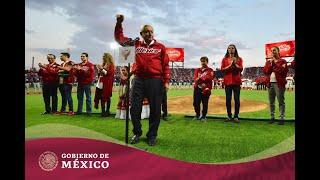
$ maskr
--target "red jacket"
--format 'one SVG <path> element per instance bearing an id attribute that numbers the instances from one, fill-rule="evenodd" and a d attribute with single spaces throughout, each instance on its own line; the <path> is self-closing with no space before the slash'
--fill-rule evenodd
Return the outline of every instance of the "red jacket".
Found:
<path id="1" fill-rule="evenodd" d="M 107 70 L 107 74 L 105 75 L 104 75 L 99 72 L 98 76 L 103 75 L 100 78 L 100 82 L 104 83 L 103 84 L 102 93 L 102 100 L 103 102 L 107 102 L 107 101 L 112 95 L 112 90 L 114 78 L 115 69 L 114 65 L 110 65 L 108 69 L 104 69 Z"/>
<path id="2" fill-rule="evenodd" d="M 260 77 L 257 77 L 255 80 L 256 84 L 259 84 L 260 82 Z"/>
<path id="3" fill-rule="evenodd" d="M 68 76 L 64 77 L 63 82 L 65 84 L 70 84 L 74 83 L 74 71 L 72 67 L 68 73 L 70 74 Z M 74 64 L 74 62 L 70 60 L 71 61 L 68 61 L 66 65 L 70 65 L 73 66 Z M 61 64 L 62 67 L 64 62 Z"/>
<path id="4" fill-rule="evenodd" d="M 257 77 L 255 81 L 257 85 L 258 84 L 266 84 L 267 82 L 267 78 L 264 76 L 260 76 L 258 77 Z"/>
<path id="5" fill-rule="evenodd" d="M 58 74 L 59 68 L 56 66 L 59 66 L 59 64 L 55 63 L 47 65 L 45 68 L 40 68 L 39 73 L 38 71 L 38 75 L 42 77 L 42 80 L 44 84 L 53 84 L 58 83 Z"/>
<path id="6" fill-rule="evenodd" d="M 287 64 L 286 60 L 282 59 L 281 59 L 275 63 L 270 63 L 270 61 L 266 61 L 265 65 L 263 69 L 264 74 L 267 76 L 266 81 L 268 87 L 270 87 L 270 76 L 274 71 L 277 82 L 279 88 L 285 88 L 286 82 L 286 77 L 288 70 Z M 284 64 L 284 68 L 283 66 Z"/>
<path id="7" fill-rule="evenodd" d="M 132 71 L 137 77 L 150 78 L 158 78 L 162 79 L 164 83 L 168 83 L 170 78 L 169 59 L 166 53 L 166 49 L 164 45 L 154 40 L 149 46 L 143 41 L 133 41 L 127 44 L 135 47 L 136 53 L 135 60 L 136 68 Z M 115 27 L 115 33 L 114 31 L 115 40 L 121 45 L 126 42 L 127 42 L 131 39 L 126 37 L 123 34 L 123 29 L 121 23 L 117 23 Z"/>
<path id="8" fill-rule="evenodd" d="M 290 67 L 294 69 L 295 69 L 295 61 L 294 59 L 291 63 Z"/>
<path id="9" fill-rule="evenodd" d="M 232 61 L 228 60 L 231 58 L 227 57 L 224 57 L 221 64 L 221 70 L 224 74 L 224 83 L 226 86 L 231 85 L 240 85 L 242 84 L 241 77 L 241 73 L 243 69 L 243 61 L 241 57 L 240 56 L 236 63 L 241 68 L 236 68 L 235 66 L 230 69 L 227 69 L 225 68 L 232 64 Z"/>
<path id="10" fill-rule="evenodd" d="M 291 66 L 289 66 L 295 70 L 296 66 L 295 63 L 295 59 L 291 62 Z M 295 81 L 295 73 L 293 77 L 294 79 Z"/>
<path id="11" fill-rule="evenodd" d="M 195 69 L 194 76 L 194 88 L 196 88 L 200 83 L 200 85 L 205 82 L 206 86 L 205 88 L 209 88 L 211 91 L 212 87 L 212 82 L 214 78 L 214 72 L 212 68 L 206 67 L 204 68 L 203 67 Z M 198 81 L 197 78 L 200 77 L 200 78 Z"/>
<path id="12" fill-rule="evenodd" d="M 92 84 L 92 83 L 94 79 L 95 74 L 94 69 L 94 65 L 90 62 L 88 60 L 86 64 L 81 63 L 79 64 L 81 68 L 80 70 L 75 70 L 75 75 L 77 78 L 77 80 L 78 84 L 83 85 L 87 85 Z"/>

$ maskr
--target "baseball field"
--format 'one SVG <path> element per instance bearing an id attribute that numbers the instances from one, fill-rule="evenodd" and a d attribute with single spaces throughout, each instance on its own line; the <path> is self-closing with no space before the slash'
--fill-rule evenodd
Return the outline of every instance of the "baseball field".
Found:
<path id="1" fill-rule="evenodd" d="M 184 115 L 193 115 L 192 97 L 193 89 L 171 89 L 168 93 L 168 108 L 170 116 L 168 121 L 161 120 L 157 139 L 158 141 L 156 146 L 148 146 L 145 135 L 148 127 L 148 120 L 142 120 L 143 137 L 139 143 L 132 146 L 161 156 L 190 162 L 213 163 L 219 163 L 242 162 L 265 158 L 273 156 L 294 150 L 295 146 L 294 142 L 295 128 L 294 122 L 295 112 L 295 95 L 294 91 L 288 91 L 285 93 L 286 115 L 287 120 L 285 125 L 269 124 L 265 121 L 252 121 L 248 119 L 256 118 L 269 119 L 268 96 L 267 91 L 247 90 L 241 90 L 240 98 L 241 102 L 240 113 L 241 123 L 223 122 L 223 119 L 208 118 L 206 122 L 195 121 Z M 83 115 L 72 116 L 64 115 L 40 115 L 44 110 L 44 103 L 42 98 L 42 94 L 29 94 L 25 96 L 25 115 L 26 139 L 49 137 L 81 137 L 111 141 L 117 143 L 124 144 L 125 134 L 125 121 L 116 119 L 112 116 L 108 117 L 101 117 L 99 113 L 100 109 L 92 111 L 97 113 L 91 116 Z M 217 117 L 226 117 L 224 89 L 214 89 L 210 98 L 208 114 Z M 111 112 L 115 114 L 118 100 L 118 96 L 115 91 L 112 97 Z M 74 110 L 77 110 L 77 102 L 76 93 L 73 93 Z M 132 135 L 132 126 L 130 121 L 129 131 L 129 139 Z M 58 98 L 58 110 L 62 101 L 59 93 Z M 278 106 L 276 109 L 276 117 L 279 117 Z M 93 99 L 94 93 L 91 94 Z"/>

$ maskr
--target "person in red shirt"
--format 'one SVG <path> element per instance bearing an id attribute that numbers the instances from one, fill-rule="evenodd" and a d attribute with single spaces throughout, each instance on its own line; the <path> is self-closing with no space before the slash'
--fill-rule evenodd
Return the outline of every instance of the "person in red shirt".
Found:
<path id="1" fill-rule="evenodd" d="M 49 64 L 43 64 L 39 63 L 39 68 L 40 68 L 38 73 L 42 78 L 42 87 L 43 97 L 45 105 L 45 112 L 41 114 L 44 114 L 57 113 L 57 105 L 58 99 L 57 95 L 58 81 L 58 73 L 59 69 L 58 66 L 60 65 L 55 62 L 56 58 L 54 54 L 48 54 L 47 57 Z M 50 107 L 50 96 L 52 99 L 52 107 Z"/>
<path id="2" fill-rule="evenodd" d="M 267 77 L 263 77 L 264 90 L 267 90 L 267 85 L 268 81 L 267 83 Z"/>
<path id="3" fill-rule="evenodd" d="M 89 61 L 88 57 L 88 53 L 82 53 L 81 56 L 81 61 L 83 61 L 79 64 L 74 66 L 75 71 L 75 75 L 77 79 L 78 85 L 77 90 L 78 108 L 76 114 L 78 115 L 82 114 L 83 102 L 84 96 L 83 98 L 84 93 L 86 97 L 86 114 L 90 116 L 92 112 L 92 108 L 91 91 L 91 86 L 93 82 L 95 73 L 94 70 L 94 65 Z"/>
<path id="4" fill-rule="evenodd" d="M 101 116 L 106 117 L 110 115 L 110 107 L 111 103 L 112 91 L 114 79 L 115 70 L 114 61 L 112 55 L 109 53 L 104 53 L 103 57 L 103 61 L 102 65 L 97 65 L 98 73 L 98 81 L 96 85 L 96 88 L 94 100 L 94 106 L 97 110 L 98 109 L 99 101 L 101 101 Z"/>
<path id="5" fill-rule="evenodd" d="M 148 144 L 153 147 L 156 143 L 157 132 L 160 123 L 161 111 L 161 104 L 163 85 L 168 91 L 169 87 L 170 72 L 169 65 L 169 60 L 165 46 L 157 41 L 153 37 L 153 27 L 150 25 L 145 25 L 140 29 L 140 34 L 144 40 L 133 40 L 124 36 L 123 33 L 122 23 L 124 19 L 124 15 L 117 15 L 117 23 L 116 23 L 114 36 L 116 41 L 123 46 L 135 46 L 136 55 L 135 56 L 135 63 L 136 67 L 133 71 L 134 76 L 134 83 L 132 87 L 132 104 L 130 110 L 132 120 L 134 136 L 131 138 L 130 143 L 134 144 L 138 142 L 142 134 L 141 123 L 141 119 L 142 103 L 145 96 L 150 104 L 149 129 L 146 135 L 148 139 Z"/>
<path id="6" fill-rule="evenodd" d="M 74 115 L 73 105 L 72 92 L 72 85 L 74 82 L 74 73 L 73 68 L 74 62 L 70 60 L 70 54 L 68 53 L 61 53 L 60 60 L 61 58 L 62 63 L 59 67 L 60 70 L 58 71 L 59 81 L 59 90 L 61 94 L 62 99 L 62 103 L 60 111 L 60 113 L 66 113 L 66 106 L 68 103 L 69 109 L 68 115 Z"/>
<path id="7" fill-rule="evenodd" d="M 256 90 L 259 90 L 259 78 L 258 76 L 255 80 Z"/>
<path id="8" fill-rule="evenodd" d="M 295 59 L 290 63 L 288 63 L 288 66 L 291 68 L 295 69 Z"/>
<path id="9" fill-rule="evenodd" d="M 295 62 L 295 54 L 294 57 L 292 58 L 294 58 L 291 62 L 287 63 L 288 68 L 291 68 L 295 70 L 296 67 Z M 295 80 L 295 73 L 293 76 L 294 82 Z"/>
<path id="10" fill-rule="evenodd" d="M 285 114 L 285 96 L 284 98 L 285 92 L 286 78 L 288 70 L 287 64 L 286 60 L 280 58 L 280 51 L 279 47 L 275 46 L 271 49 L 272 51 L 272 57 L 268 60 L 267 60 L 263 69 L 264 74 L 267 76 L 266 80 L 268 89 L 270 108 L 271 119 L 270 119 L 269 123 L 274 123 L 275 117 L 274 118 L 275 110 L 275 97 L 277 97 L 279 103 L 280 117 L 279 125 L 283 125 L 284 124 Z"/>
<path id="11" fill-rule="evenodd" d="M 243 61 L 241 57 L 239 57 L 238 52 L 235 45 L 234 44 L 230 44 L 224 57 L 221 64 L 221 70 L 224 74 L 225 93 L 226 95 L 226 103 L 228 118 L 224 122 L 228 122 L 233 120 L 234 122 L 239 123 L 240 122 L 238 118 L 239 111 L 240 107 L 240 86 L 242 82 L 241 81 L 241 73 L 243 69 Z M 231 106 L 231 105 L 232 91 L 234 94 L 235 110 L 233 119 L 232 120 Z"/>
<path id="12" fill-rule="evenodd" d="M 128 87 L 129 75 L 129 71 L 130 71 L 128 66 L 123 66 L 122 68 L 121 66 L 120 78 L 120 82 L 119 91 L 118 96 L 119 94 L 119 100 L 117 106 L 117 110 L 115 118 L 118 119 L 126 119 L 126 103 L 127 93 L 129 89 Z"/>
<path id="13" fill-rule="evenodd" d="M 195 68 L 194 76 L 194 80 L 195 84 L 194 85 L 193 104 L 196 115 L 193 120 L 196 120 L 205 121 L 208 109 L 208 105 L 210 94 L 211 96 L 212 82 L 214 77 L 214 73 L 213 69 L 208 67 L 208 58 L 206 57 L 201 57 L 200 59 L 201 63 L 201 67 L 196 69 Z M 202 112 L 202 116 L 200 116 L 200 107 L 201 101 L 203 106 Z"/>

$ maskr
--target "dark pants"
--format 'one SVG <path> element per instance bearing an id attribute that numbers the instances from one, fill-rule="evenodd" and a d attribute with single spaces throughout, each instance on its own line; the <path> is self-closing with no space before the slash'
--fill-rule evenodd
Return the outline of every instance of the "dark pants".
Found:
<path id="1" fill-rule="evenodd" d="M 238 118 L 239 111 L 240 107 L 240 85 L 229 85 L 225 87 L 226 101 L 227 113 L 229 118 L 232 118 L 231 107 L 232 93 L 233 91 L 234 97 L 235 107 L 234 118 Z"/>
<path id="2" fill-rule="evenodd" d="M 86 111 L 87 113 L 91 113 L 92 112 L 92 108 L 91 93 L 91 84 L 87 85 L 78 85 L 77 90 L 78 107 L 77 113 L 82 113 L 83 103 L 83 97 L 84 99 L 83 95 L 85 94 L 86 98 Z"/>
<path id="3" fill-rule="evenodd" d="M 95 100 L 95 104 L 98 108 L 99 100 L 101 101 L 101 110 L 102 112 L 100 113 L 105 114 L 107 113 L 109 116 L 110 112 L 111 98 L 107 99 L 107 102 L 105 102 L 102 100 L 102 96 L 103 90 L 98 88 L 96 88 L 95 98 L 94 102 Z M 107 103 L 107 107 L 106 105 Z"/>
<path id="4" fill-rule="evenodd" d="M 285 118 L 285 88 L 279 88 L 277 83 L 270 83 L 270 86 L 268 90 L 269 98 L 270 108 L 271 118 L 274 119 L 275 117 L 275 99 L 277 96 L 277 98 L 279 105 L 280 116 L 280 120 L 284 120 Z"/>
<path id="5" fill-rule="evenodd" d="M 59 90 L 61 94 L 62 100 L 61 112 L 65 112 L 66 110 L 66 105 L 68 104 L 69 107 L 69 111 L 73 111 L 73 107 L 72 90 L 72 85 L 70 84 L 60 84 L 59 86 Z"/>
<path id="6" fill-rule="evenodd" d="M 202 117 L 206 117 L 208 108 L 208 104 L 209 98 L 211 96 L 206 95 L 206 96 L 202 94 L 202 90 L 198 87 L 197 86 L 194 90 L 193 99 L 193 103 L 194 109 L 196 113 L 196 116 L 199 117 L 200 115 L 200 107 L 201 101 L 203 106 L 202 111 Z"/>
<path id="7" fill-rule="evenodd" d="M 167 92 L 165 87 L 163 87 L 163 92 L 162 96 L 163 94 L 162 99 L 162 109 L 163 115 L 165 118 L 168 114 L 167 109 Z"/>
<path id="8" fill-rule="evenodd" d="M 45 105 L 45 111 L 49 113 L 50 112 L 56 112 L 57 110 L 57 103 L 58 99 L 57 96 L 57 92 L 58 84 L 46 84 L 44 83 L 42 87 L 43 97 Z M 50 97 L 52 97 L 52 105 L 50 108 Z M 52 110 L 51 108 L 52 106 Z"/>
<path id="9" fill-rule="evenodd" d="M 158 129 L 160 123 L 161 109 L 161 105 L 163 86 L 161 79 L 153 78 L 143 78 L 135 77 L 133 85 L 132 84 L 131 105 L 130 111 L 133 127 L 133 132 L 135 135 L 142 136 L 141 121 L 142 103 L 145 96 L 148 100 L 150 107 L 149 126 L 149 130 L 146 135 L 149 138 L 156 138 Z"/>

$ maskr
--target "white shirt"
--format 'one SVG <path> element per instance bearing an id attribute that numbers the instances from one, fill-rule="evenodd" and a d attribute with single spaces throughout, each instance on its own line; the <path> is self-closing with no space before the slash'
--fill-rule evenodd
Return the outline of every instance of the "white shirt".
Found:
<path id="1" fill-rule="evenodd" d="M 154 43 L 156 41 L 152 40 L 150 44 L 149 43 L 148 47 Z M 143 44 L 148 44 L 144 41 L 143 39 Z"/>
<path id="2" fill-rule="evenodd" d="M 98 81 L 96 85 L 97 88 L 102 89 L 103 89 L 103 84 L 104 83 L 100 82 L 100 77 L 102 76 L 99 76 Z M 103 74 L 107 74 L 107 71 L 103 69 L 102 72 Z"/>
<path id="3" fill-rule="evenodd" d="M 276 77 L 274 72 L 272 72 L 270 78 L 270 82 L 277 82 Z"/>

